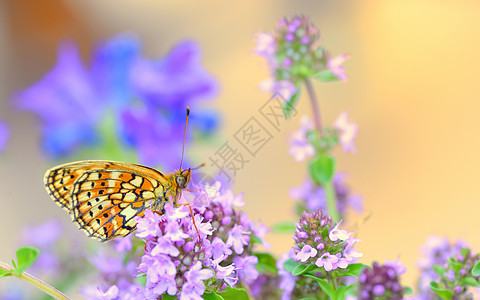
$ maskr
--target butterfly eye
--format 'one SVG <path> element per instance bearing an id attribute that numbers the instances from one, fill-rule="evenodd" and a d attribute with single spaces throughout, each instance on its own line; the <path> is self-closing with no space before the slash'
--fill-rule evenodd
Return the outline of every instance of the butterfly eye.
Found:
<path id="1" fill-rule="evenodd" d="M 187 187 L 186 186 L 186 178 L 183 176 L 179 176 L 175 178 L 177 179 L 176 180 L 178 187 L 183 188 Z"/>

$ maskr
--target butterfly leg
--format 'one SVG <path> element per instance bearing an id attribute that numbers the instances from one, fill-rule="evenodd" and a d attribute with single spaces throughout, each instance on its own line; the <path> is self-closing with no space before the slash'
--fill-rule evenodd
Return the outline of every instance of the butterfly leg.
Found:
<path id="1" fill-rule="evenodd" d="M 191 215 L 193 223 L 194 226 L 198 235 L 199 241 L 200 244 L 201 242 L 199 231 L 197 227 L 195 222 L 194 217 L 193 211 L 189 203 L 180 203 L 182 204 L 177 204 L 178 206 L 183 205 L 181 206 L 187 205 L 189 208 Z"/>

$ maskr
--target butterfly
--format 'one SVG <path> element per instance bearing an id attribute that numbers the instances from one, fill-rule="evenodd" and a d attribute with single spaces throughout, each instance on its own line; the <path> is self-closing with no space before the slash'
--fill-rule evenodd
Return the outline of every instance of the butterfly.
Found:
<path id="1" fill-rule="evenodd" d="M 134 231 L 136 227 L 135 216 L 142 217 L 146 209 L 151 209 L 161 214 L 165 213 L 164 206 L 169 200 L 175 208 L 180 205 L 188 205 L 193 218 L 193 213 L 189 204 L 178 204 L 178 200 L 190 181 L 191 169 L 182 170 L 181 165 L 179 170 L 166 175 L 152 168 L 136 164 L 103 160 L 86 160 L 59 165 L 48 170 L 44 177 L 44 183 L 47 191 L 52 199 L 61 207 L 69 213 L 74 223 L 89 236 L 104 242 L 117 237 L 123 237 Z M 187 106 L 187 126 L 189 110 Z"/>

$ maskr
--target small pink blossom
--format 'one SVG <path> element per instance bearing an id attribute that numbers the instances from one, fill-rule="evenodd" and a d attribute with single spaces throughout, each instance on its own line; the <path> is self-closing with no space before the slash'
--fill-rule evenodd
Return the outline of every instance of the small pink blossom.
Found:
<path id="1" fill-rule="evenodd" d="M 271 78 L 263 80 L 260 84 L 260 88 L 262 91 L 269 92 L 276 95 L 280 96 L 284 101 L 287 101 L 291 99 L 291 98 L 297 91 L 295 84 L 290 81 L 286 80 L 281 81 L 277 82 Z"/>
<path id="2" fill-rule="evenodd" d="M 233 253 L 232 252 L 232 251 L 228 245 L 220 238 L 219 237 L 215 237 L 211 245 L 212 245 L 212 251 L 211 249 L 212 255 L 214 260 L 218 259 L 224 256 L 224 255 L 228 256 Z"/>
<path id="3" fill-rule="evenodd" d="M 347 77 L 343 64 L 346 60 L 350 58 L 350 54 L 343 54 L 338 56 L 330 58 L 327 62 L 327 68 L 330 69 L 335 76 L 342 81 L 347 81 Z"/>
<path id="4" fill-rule="evenodd" d="M 242 254 L 244 250 L 244 245 L 247 245 L 249 241 L 249 236 L 250 232 L 244 230 L 243 226 L 239 225 L 235 225 L 231 230 L 228 235 L 227 242 L 225 243 L 229 246 L 233 246 L 234 251 L 238 254 Z"/>
<path id="5" fill-rule="evenodd" d="M 299 253 L 297 253 L 295 257 L 296 259 L 302 261 L 300 262 L 304 262 L 307 260 L 311 257 L 315 257 L 317 255 L 318 251 L 314 248 L 313 249 L 310 245 L 306 245 L 305 244 Z"/>
<path id="6" fill-rule="evenodd" d="M 188 208 L 183 205 L 176 208 L 171 205 L 171 203 L 167 203 L 164 208 L 165 208 L 165 214 L 169 220 L 173 221 L 175 220 L 182 219 L 188 216 L 189 215 L 189 211 Z"/>
<path id="7" fill-rule="evenodd" d="M 406 272 L 406 268 L 403 264 L 398 258 L 396 261 L 392 261 L 386 260 L 384 263 L 385 266 L 389 266 L 395 269 L 396 273 L 400 275 L 405 273 Z"/>
<path id="8" fill-rule="evenodd" d="M 159 225 L 161 218 L 160 214 L 155 213 L 148 209 L 144 212 L 144 217 L 136 217 L 133 219 L 137 222 L 137 227 L 136 236 L 142 238 L 147 239 L 155 237 L 162 234 L 161 233 Z"/>
<path id="9" fill-rule="evenodd" d="M 202 263 L 198 260 L 190 269 L 190 270 L 185 273 L 185 278 L 189 281 L 202 281 L 211 278 L 213 275 L 213 271 L 210 269 L 202 269 Z"/>
<path id="10" fill-rule="evenodd" d="M 182 241 L 187 238 L 189 237 L 189 235 L 183 232 L 183 230 L 179 224 L 175 221 L 168 223 L 165 228 L 165 237 L 168 238 L 173 241 Z"/>
<path id="11" fill-rule="evenodd" d="M 341 224 L 342 220 L 336 224 L 334 228 L 330 231 L 329 236 L 329 237 L 331 241 L 335 241 L 339 240 L 343 241 L 347 240 L 350 236 L 350 235 L 346 230 L 338 229 L 339 225 Z"/>
<path id="12" fill-rule="evenodd" d="M 350 263 L 357 261 L 357 259 L 358 259 L 363 256 L 363 253 L 359 252 L 357 249 L 353 248 L 347 248 L 344 252 L 343 254 L 346 260 Z"/>
<path id="13" fill-rule="evenodd" d="M 152 285 L 155 287 L 151 288 L 155 295 L 154 299 L 160 295 L 165 293 L 166 292 L 171 296 L 175 295 L 177 291 L 177 287 L 175 281 L 175 277 L 170 276 L 167 274 L 160 274 L 157 281 Z"/>
<path id="14" fill-rule="evenodd" d="M 194 216 L 194 221 L 196 226 L 201 234 L 206 235 L 204 236 L 212 235 L 214 229 L 213 228 L 211 223 L 209 222 L 202 223 L 203 220 L 204 222 L 204 218 L 201 216 L 197 214 L 195 215 Z M 196 230 L 192 222 L 191 231 L 193 232 L 194 230 L 196 234 Z"/>
<path id="15" fill-rule="evenodd" d="M 319 267 L 321 267 L 323 266 L 326 271 L 330 271 L 337 268 L 336 264 L 338 261 L 339 260 L 337 256 L 329 254 L 330 253 L 325 253 L 319 258 L 318 258 L 315 264 Z"/>
<path id="16" fill-rule="evenodd" d="M 155 256 L 159 254 L 166 254 L 170 255 L 174 257 L 178 256 L 180 252 L 177 247 L 174 246 L 170 240 L 164 237 L 159 237 L 154 247 L 151 252 L 151 255 Z"/>
<path id="17" fill-rule="evenodd" d="M 339 130 L 340 134 L 339 138 L 343 148 L 345 152 L 355 152 L 356 148 L 354 144 L 354 141 L 357 135 L 358 125 L 347 120 L 348 116 L 347 112 L 342 112 L 337 118 L 334 124 L 335 128 Z"/>
<path id="18" fill-rule="evenodd" d="M 274 56 L 276 48 L 275 38 L 274 38 L 272 34 L 264 33 L 261 32 L 256 35 L 257 41 L 256 47 L 254 52 L 259 55 L 264 57 L 268 59 L 270 59 Z"/>
<path id="19" fill-rule="evenodd" d="M 118 295 L 119 290 L 117 286 L 116 285 L 112 285 L 106 292 L 104 292 L 99 288 L 98 287 L 98 292 L 96 296 L 98 300 L 109 300 L 116 299 Z"/>
<path id="20" fill-rule="evenodd" d="M 247 282 L 251 282 L 256 279 L 258 278 L 259 273 L 255 266 L 258 262 L 258 258 L 257 257 L 252 255 L 253 256 L 246 256 L 242 257 L 238 256 L 233 259 L 237 272 L 237 273 L 239 277 Z"/>
<path id="21" fill-rule="evenodd" d="M 307 158 L 313 156 L 315 153 L 315 149 L 307 139 L 307 135 L 308 131 L 312 130 L 313 126 L 311 122 L 307 116 L 303 116 L 301 120 L 301 124 L 299 128 L 295 131 L 290 140 L 291 144 L 289 152 L 295 159 L 295 160 L 299 162 L 303 161 Z"/>

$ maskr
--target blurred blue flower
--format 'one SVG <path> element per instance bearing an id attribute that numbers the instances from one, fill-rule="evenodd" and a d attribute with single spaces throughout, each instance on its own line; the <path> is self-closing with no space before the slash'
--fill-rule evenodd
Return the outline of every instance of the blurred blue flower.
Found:
<path id="1" fill-rule="evenodd" d="M 179 109 L 183 112 L 186 106 L 190 105 L 199 100 L 211 99 L 217 92 L 217 85 L 213 77 L 204 70 L 200 63 L 200 50 L 196 43 L 192 41 L 184 41 L 173 48 L 170 52 L 164 59 L 157 61 L 152 61 L 144 59 L 137 62 L 133 68 L 132 73 L 132 79 L 135 89 L 140 97 L 155 106 Z"/>
<path id="2" fill-rule="evenodd" d="M 214 79 L 200 66 L 200 50 L 194 42 L 188 41 L 175 46 L 164 59 L 157 61 L 142 59 L 136 61 L 132 68 L 131 77 L 135 95 L 139 98 L 134 109 L 129 108 L 122 111 L 120 120 L 122 137 L 138 151 L 141 162 L 150 165 L 160 165 L 167 169 L 176 168 L 180 163 L 185 121 L 185 111 L 187 106 L 193 107 L 198 101 L 212 98 L 217 92 L 217 85 Z M 205 134 L 210 134 L 215 130 L 218 124 L 218 116 L 212 111 L 198 111 L 194 109 L 191 115 L 191 127 Z M 191 134 L 187 134 L 187 142 L 191 140 Z"/>
<path id="3" fill-rule="evenodd" d="M 59 57 L 56 66 L 39 81 L 32 86 L 17 94 L 17 106 L 21 109 L 32 111 L 42 119 L 43 142 L 46 152 L 54 157 L 70 154 L 82 146 L 102 146 L 103 138 L 119 135 L 118 146 L 129 146 L 138 151 L 140 162 L 150 165 L 160 165 L 166 168 L 175 168 L 179 165 L 183 140 L 186 106 L 192 106 L 191 126 L 206 136 L 213 132 L 218 124 L 218 118 L 215 112 L 208 110 L 197 110 L 196 105 L 200 100 L 210 99 L 217 93 L 217 83 L 200 65 L 200 50 L 196 43 L 190 41 L 182 42 L 172 49 L 162 60 L 150 60 L 141 56 L 141 45 L 135 36 L 125 34 L 113 38 L 102 43 L 95 49 L 90 69 L 82 64 L 77 47 L 71 43 L 63 43 L 59 48 Z M 116 127 L 107 127 L 111 132 L 105 132 L 103 124 L 113 119 Z M 187 141 L 193 140 L 191 135 L 187 135 Z"/>
<path id="4" fill-rule="evenodd" d="M 123 137 L 135 147 L 142 162 L 148 165 L 160 165 L 167 170 L 171 170 L 179 167 L 181 156 L 184 131 L 184 123 L 179 122 L 166 117 L 162 117 L 156 112 L 142 108 L 137 109 L 125 109 L 121 114 L 120 123 Z"/>
<path id="5" fill-rule="evenodd" d="M 132 68 L 136 61 L 140 60 L 141 50 L 141 45 L 137 38 L 131 34 L 125 34 L 114 37 L 102 43 L 95 49 L 92 60 L 91 75 L 95 86 L 102 99 L 106 99 L 115 106 L 127 105 L 131 105 L 132 100 L 136 97 L 133 87 L 132 74 Z"/>
<path id="6" fill-rule="evenodd" d="M 92 79 L 88 71 L 84 67 L 81 62 L 78 50 L 74 44 L 66 42 L 59 45 L 57 65 L 39 81 L 30 87 L 16 94 L 16 105 L 21 109 L 32 111 L 40 117 L 42 121 L 43 146 L 47 153 L 54 157 L 72 152 L 82 144 L 92 145 L 99 140 L 95 129 L 95 124 L 101 116 L 105 103 L 99 96 L 94 87 Z"/>
<path id="7" fill-rule="evenodd" d="M 9 130 L 6 124 L 6 123 L 0 121 L 0 152 L 3 151 L 4 148 L 7 141 L 9 137 Z"/>

